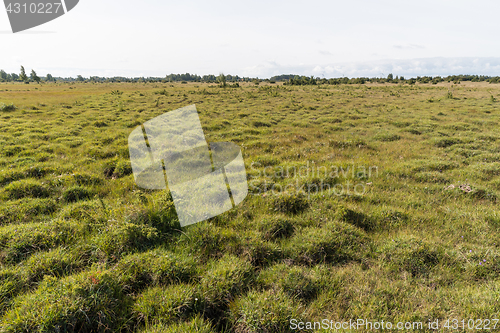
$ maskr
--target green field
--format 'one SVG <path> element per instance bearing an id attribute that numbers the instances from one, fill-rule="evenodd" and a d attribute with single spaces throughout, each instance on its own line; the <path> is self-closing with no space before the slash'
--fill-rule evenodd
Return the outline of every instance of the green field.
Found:
<path id="1" fill-rule="evenodd" d="M 423 322 L 423 329 L 408 329 L 417 332 L 429 331 L 427 322 L 439 320 L 441 332 L 447 320 L 463 320 L 476 319 L 475 325 L 493 330 L 500 315 L 500 215 L 498 208 L 500 189 L 500 87 L 492 83 L 443 84 L 387 84 L 288 86 L 264 83 L 223 88 L 207 83 L 103 83 L 0 84 L 0 332 L 292 332 L 290 320 L 312 322 L 326 319 L 338 322 L 361 319 L 377 322 Z M 169 191 L 142 190 L 135 185 L 128 154 L 128 135 L 140 124 L 166 112 L 195 103 L 208 142 L 229 141 L 241 146 L 248 175 L 249 195 L 238 207 L 218 217 L 181 229 Z M 364 326 L 350 332 L 370 331 Z M 327 332 L 319 328 L 303 332 Z"/>

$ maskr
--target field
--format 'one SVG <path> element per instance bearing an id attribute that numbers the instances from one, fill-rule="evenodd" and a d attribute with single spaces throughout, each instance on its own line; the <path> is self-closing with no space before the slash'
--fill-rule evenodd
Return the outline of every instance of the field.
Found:
<path id="1" fill-rule="evenodd" d="M 486 83 L 390 84 L 289 86 L 261 82 L 226 88 L 204 83 L 102 83 L 0 84 L 0 332 L 86 332 L 123 331 L 146 332 L 327 332 L 326 328 L 292 329 L 290 322 L 346 321 L 360 319 L 398 323 L 424 323 L 406 331 L 429 331 L 428 322 L 439 320 L 440 331 L 455 318 L 469 325 L 493 329 L 500 316 L 500 213 L 498 209 L 500 190 L 500 86 Z M 144 122 L 166 112 L 195 103 L 208 142 L 231 141 L 242 147 L 248 176 L 249 195 L 237 208 L 209 220 L 181 229 L 169 191 L 142 190 L 135 185 L 128 155 L 127 139 L 132 130 Z M 360 326 L 356 332 L 370 331 L 368 326 Z"/>

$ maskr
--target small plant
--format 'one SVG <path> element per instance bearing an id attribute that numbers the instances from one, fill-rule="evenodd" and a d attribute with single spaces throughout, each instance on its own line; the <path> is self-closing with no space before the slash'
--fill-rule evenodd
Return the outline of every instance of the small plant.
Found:
<path id="1" fill-rule="evenodd" d="M 18 108 L 13 104 L 8 104 L 0 103 L 0 111 L 14 111 Z"/>

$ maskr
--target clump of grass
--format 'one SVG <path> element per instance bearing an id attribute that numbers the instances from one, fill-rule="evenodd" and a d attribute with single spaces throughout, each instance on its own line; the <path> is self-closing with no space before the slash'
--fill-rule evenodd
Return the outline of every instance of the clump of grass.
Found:
<path id="1" fill-rule="evenodd" d="M 205 311 L 216 311 L 233 300 L 239 295 L 248 290 L 252 285 L 255 279 L 253 267 L 250 262 L 232 255 L 226 255 L 219 260 L 212 262 L 204 274 L 200 282 L 200 297 L 202 297 L 206 307 Z"/>
<path id="2" fill-rule="evenodd" d="M 285 249 L 287 257 L 298 263 L 309 265 L 313 265 L 326 262 L 331 263 L 341 263 L 353 260 L 361 260 L 366 254 L 369 249 L 369 239 L 363 230 L 349 224 L 341 222 L 331 222 L 320 228 L 312 227 L 303 229 L 300 234 L 293 237 Z"/>
<path id="3" fill-rule="evenodd" d="M 338 220 L 352 224 L 358 227 L 367 231 L 374 229 L 375 223 L 369 217 L 362 213 L 355 211 L 344 206 L 340 206 L 335 209 L 335 216 Z"/>
<path id="4" fill-rule="evenodd" d="M 179 255 L 163 249 L 156 249 L 145 252 L 133 254 L 123 257 L 117 265 L 114 272 L 127 291 L 136 292 L 147 286 L 162 286 L 180 282 L 189 282 L 196 279 L 197 270 L 195 261 L 192 257 Z"/>
<path id="5" fill-rule="evenodd" d="M 260 292 L 253 290 L 243 297 L 239 299 L 232 305 L 230 314 L 231 322 L 236 332 L 270 332 L 283 333 L 290 332 L 290 320 L 295 319 L 302 322 L 305 318 L 304 311 L 301 305 L 281 290 L 276 291 L 272 289 Z"/>
<path id="6" fill-rule="evenodd" d="M 62 195 L 62 199 L 63 201 L 68 203 L 91 199 L 90 198 L 93 196 L 93 193 L 89 190 L 83 187 L 78 186 L 74 186 L 67 189 L 63 191 Z"/>
<path id="7" fill-rule="evenodd" d="M 270 123 L 262 121 L 253 121 L 252 125 L 255 127 L 271 127 L 272 125 Z"/>
<path id="8" fill-rule="evenodd" d="M 216 332 L 212 326 L 209 321 L 205 320 L 202 316 L 198 315 L 189 321 L 169 323 L 161 323 L 153 325 L 142 331 L 139 332 L 143 333 L 214 333 Z"/>
<path id="9" fill-rule="evenodd" d="M 397 141 L 401 139 L 401 136 L 397 134 L 394 133 L 382 132 L 377 134 L 374 137 L 375 140 L 387 142 Z"/>
<path id="10" fill-rule="evenodd" d="M 289 214 L 297 214 L 302 212 L 309 207 L 309 203 L 306 196 L 301 192 L 282 192 L 284 193 L 277 194 L 273 201 L 273 207 L 274 211 Z"/>
<path id="11" fill-rule="evenodd" d="M 158 287 L 153 287 L 143 292 L 138 298 L 134 306 L 135 315 L 141 323 L 142 321 L 147 325 L 160 321 L 163 323 L 170 323 L 187 319 L 201 306 L 201 301 L 198 297 L 196 288 L 190 285 L 184 284 L 176 284 L 164 288 Z"/>
<path id="12" fill-rule="evenodd" d="M 278 218 L 272 217 L 274 218 L 265 218 L 261 223 L 259 228 L 265 240 L 275 240 L 292 236 L 295 230 L 295 226 L 293 224 L 289 219 L 277 217 Z"/>
<path id="13" fill-rule="evenodd" d="M 5 262 L 17 262 L 40 250 L 46 250 L 58 247 L 62 245 L 68 245 L 74 243 L 83 233 L 84 226 L 78 223 L 58 220 L 54 220 L 46 223 L 28 223 L 20 225 L 8 225 L 0 229 L 0 244 L 2 244 L 2 253 L 0 261 Z"/>
<path id="14" fill-rule="evenodd" d="M 442 259 L 443 254 L 428 243 L 422 240 L 411 237 L 407 238 L 398 238 L 388 241 L 380 251 L 382 253 L 383 259 L 393 271 L 407 271 L 413 276 L 421 276 L 428 275 L 432 268 L 436 266 Z"/>
<path id="15" fill-rule="evenodd" d="M 44 198 L 49 196 L 50 192 L 44 185 L 37 181 L 26 179 L 28 180 L 21 180 L 13 182 L 6 186 L 4 189 L 8 199 L 18 199 L 27 197 L 40 198 Z"/>
<path id="16" fill-rule="evenodd" d="M 452 137 L 448 138 L 440 139 L 435 140 L 434 145 L 439 148 L 444 148 L 449 147 L 456 144 L 462 143 L 462 140 L 458 138 L 451 138 Z"/>
<path id="17" fill-rule="evenodd" d="M 265 270 L 261 271 L 257 279 L 258 284 L 267 289 L 272 288 L 276 290 L 283 290 L 291 299 L 299 298 L 305 301 L 310 301 L 317 295 L 321 287 L 321 281 L 312 269 L 299 266 L 289 266 L 285 264 L 277 264 Z"/>
<path id="18" fill-rule="evenodd" d="M 106 226 L 102 228 L 100 233 L 96 234 L 90 241 L 90 243 L 107 256 L 111 260 L 116 259 L 127 253 L 133 249 L 146 249 L 153 246 L 157 243 L 159 235 L 158 230 L 152 226 L 124 222 L 110 221 Z"/>
<path id="19" fill-rule="evenodd" d="M 220 258 L 227 249 L 240 247 L 240 238 L 234 230 L 226 228 L 223 228 L 206 223 L 201 224 L 194 225 L 189 228 L 186 233 L 181 236 L 179 243 L 189 247 L 194 252 L 206 259 L 211 258 Z"/>
<path id="20" fill-rule="evenodd" d="M 122 293 L 122 288 L 109 273 L 96 270 L 92 270 L 58 280 L 53 277 L 46 277 L 35 292 L 26 294 L 18 297 L 13 301 L 12 308 L 6 312 L 0 323 L 6 332 L 31 331 L 40 331 L 41 326 L 46 331 L 116 331 L 124 328 L 130 316 L 129 309 L 133 300 Z"/>

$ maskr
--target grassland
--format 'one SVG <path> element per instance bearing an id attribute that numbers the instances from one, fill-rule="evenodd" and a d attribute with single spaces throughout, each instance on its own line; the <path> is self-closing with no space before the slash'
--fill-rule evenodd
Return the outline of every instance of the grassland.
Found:
<path id="1" fill-rule="evenodd" d="M 500 319 L 500 214 L 498 207 L 500 184 L 500 87 L 489 83 L 393 85 L 389 84 L 296 86 L 251 83 L 229 88 L 197 83 L 181 84 L 0 84 L 0 332 L 87 332 L 122 331 L 153 332 L 290 332 L 290 318 L 305 321 L 363 319 L 388 322 L 422 321 L 426 332 L 428 320 L 466 319 Z M 127 137 L 136 126 L 160 114 L 195 103 L 208 141 L 231 141 L 241 146 L 247 169 L 250 194 L 237 209 L 181 230 L 169 192 L 139 189 L 135 184 L 128 156 Z"/>

